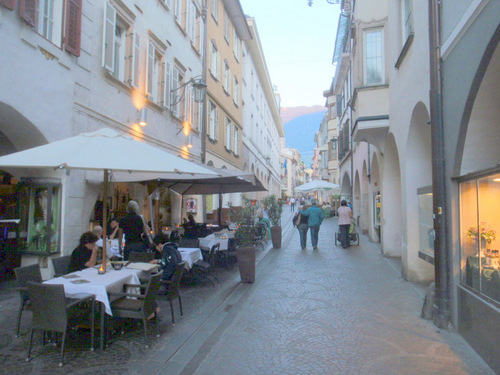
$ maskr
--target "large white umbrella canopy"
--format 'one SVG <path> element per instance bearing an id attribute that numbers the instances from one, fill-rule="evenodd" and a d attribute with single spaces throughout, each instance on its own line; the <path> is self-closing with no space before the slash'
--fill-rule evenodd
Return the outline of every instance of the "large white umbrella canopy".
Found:
<path id="1" fill-rule="evenodd" d="M 340 185 L 331 183 L 327 181 L 321 180 L 313 180 L 307 183 L 296 187 L 295 190 L 301 192 L 323 191 L 327 191 L 340 188 Z"/>
<path id="2" fill-rule="evenodd" d="M 87 170 L 101 170 L 136 172 L 172 172 L 195 173 L 217 176 L 216 173 L 192 162 L 188 161 L 141 141 L 135 140 L 131 137 L 117 132 L 109 128 L 103 128 L 94 132 L 82 134 L 26 150 L 0 157 L 0 166 L 5 167 L 82 169 Z"/>
<path id="3" fill-rule="evenodd" d="M 126 172 L 114 172 L 111 178 L 113 182 L 147 182 L 156 181 L 162 183 L 162 186 L 167 187 L 181 195 L 217 194 L 264 191 L 268 190 L 262 184 L 260 180 L 252 173 L 234 170 L 203 166 L 203 167 L 212 171 L 215 175 L 184 173 L 140 173 L 130 174 Z"/>
<path id="4" fill-rule="evenodd" d="M 35 168 L 74 169 L 104 171 L 104 196 L 108 195 L 109 175 L 110 171 L 125 171 L 131 174 L 135 172 L 180 173 L 190 173 L 217 176 L 215 172 L 189 161 L 178 157 L 144 142 L 136 140 L 127 135 L 121 134 L 109 128 L 103 128 L 94 132 L 82 134 L 29 149 L 0 157 L 0 167 L 15 168 Z M 103 199 L 103 222 L 106 222 L 107 199 Z M 103 225 L 104 235 L 106 235 L 106 225 Z M 105 254 L 106 240 L 103 242 Z"/>
<path id="5" fill-rule="evenodd" d="M 260 180 L 252 173 L 234 170 L 203 166 L 217 174 L 216 177 L 204 174 L 176 173 L 142 173 L 130 174 L 126 172 L 114 172 L 111 179 L 116 182 L 158 182 L 160 186 L 166 187 L 176 192 L 181 195 L 194 195 L 219 194 L 219 207 L 222 207 L 222 194 L 230 193 L 249 192 L 266 191 Z M 221 219 L 221 210 L 219 210 L 219 224 Z"/>

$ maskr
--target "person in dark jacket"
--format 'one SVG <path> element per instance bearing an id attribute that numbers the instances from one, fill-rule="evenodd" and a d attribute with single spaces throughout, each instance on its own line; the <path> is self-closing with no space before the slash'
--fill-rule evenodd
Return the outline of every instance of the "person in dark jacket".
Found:
<path id="1" fill-rule="evenodd" d="M 298 212 L 294 215 L 293 221 L 293 225 L 297 227 L 298 231 L 299 231 L 300 243 L 302 250 L 306 249 L 307 243 L 308 221 L 308 216 L 303 215 Z M 303 210 L 304 208 L 301 204 L 298 208 L 299 210 Z"/>
<path id="2" fill-rule="evenodd" d="M 147 246 L 143 242 L 142 235 L 144 232 L 144 223 L 139 211 L 139 206 L 137 202 L 133 200 L 128 202 L 126 210 L 126 215 L 119 221 L 118 240 L 120 252 L 123 248 L 123 254 L 124 260 L 128 260 L 130 252 L 143 252 L 147 250 Z M 122 247 L 122 243 L 123 235 L 125 235 L 125 248 Z"/>
<path id="3" fill-rule="evenodd" d="M 161 253 L 161 258 L 152 260 L 151 263 L 161 265 L 163 272 L 162 278 L 165 280 L 171 280 L 176 267 L 182 260 L 181 254 L 178 250 L 177 244 L 173 242 L 169 242 L 169 237 L 163 233 L 159 233 L 154 237 L 153 241 L 155 245 L 157 252 Z"/>
<path id="4" fill-rule="evenodd" d="M 83 269 L 95 266 L 97 261 L 98 249 L 96 242 L 98 241 L 98 237 L 94 233 L 90 232 L 86 232 L 81 235 L 79 242 L 79 245 L 73 250 L 68 268 L 68 273 L 83 270 Z"/>

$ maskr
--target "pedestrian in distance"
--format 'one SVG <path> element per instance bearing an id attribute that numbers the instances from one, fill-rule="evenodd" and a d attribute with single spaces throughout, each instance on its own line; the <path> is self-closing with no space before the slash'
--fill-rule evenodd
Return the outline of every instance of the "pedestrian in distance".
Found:
<path id="1" fill-rule="evenodd" d="M 306 249 L 307 243 L 308 221 L 308 216 L 303 215 L 298 211 L 297 211 L 293 219 L 293 224 L 298 230 L 299 231 L 300 243 L 302 250 Z M 300 210 L 303 210 L 305 206 L 301 205 L 297 208 Z"/>
<path id="2" fill-rule="evenodd" d="M 312 206 L 307 209 L 308 210 L 302 211 L 304 210 L 299 210 L 300 214 L 308 217 L 308 227 L 310 231 L 311 241 L 314 250 L 318 249 L 317 248 L 320 227 L 324 218 L 324 214 L 322 209 L 317 206 L 316 200 L 312 200 Z"/>
<path id="3" fill-rule="evenodd" d="M 346 200 L 342 200 L 341 205 L 338 210 L 338 221 L 340 236 L 340 241 L 344 249 L 350 246 L 349 231 L 353 214 L 351 208 L 347 204 Z"/>
<path id="4" fill-rule="evenodd" d="M 290 208 L 291 212 L 295 211 L 295 207 L 296 199 L 293 197 L 291 197 L 290 202 Z"/>

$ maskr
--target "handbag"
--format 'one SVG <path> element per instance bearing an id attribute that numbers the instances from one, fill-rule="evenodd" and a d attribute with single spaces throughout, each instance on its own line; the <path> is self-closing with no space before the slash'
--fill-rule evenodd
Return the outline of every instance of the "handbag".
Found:
<path id="1" fill-rule="evenodd" d="M 146 246 L 150 247 L 150 246 L 154 245 L 153 238 L 152 236 L 150 227 L 147 224 L 143 216 L 144 215 L 140 215 L 143 223 L 143 232 L 141 235 Z"/>
<path id="2" fill-rule="evenodd" d="M 298 227 L 300 223 L 301 219 L 301 214 L 299 213 L 294 217 L 293 222 L 295 227 L 296 226 Z"/>

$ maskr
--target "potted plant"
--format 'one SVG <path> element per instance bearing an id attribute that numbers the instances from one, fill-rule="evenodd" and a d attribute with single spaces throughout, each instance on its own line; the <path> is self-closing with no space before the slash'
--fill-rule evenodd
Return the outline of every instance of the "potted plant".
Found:
<path id="1" fill-rule="evenodd" d="M 471 239 L 475 241 L 481 240 L 481 248 L 484 249 L 486 248 L 487 244 L 490 245 L 492 241 L 496 240 L 496 231 L 490 228 L 486 222 L 481 222 L 479 228 L 476 226 L 471 226 L 467 231 L 467 236 Z"/>
<path id="2" fill-rule="evenodd" d="M 275 248 L 281 248 L 282 233 L 281 222 L 281 216 L 283 209 L 281 204 L 275 195 L 271 195 L 265 198 L 264 198 L 262 202 L 271 223 L 271 236 L 274 249 Z"/>
<path id="3" fill-rule="evenodd" d="M 235 238 L 237 247 L 236 249 L 238 265 L 242 282 L 247 283 L 253 283 L 255 280 L 255 263 L 256 257 L 255 240 L 256 236 L 255 225 L 255 219 L 256 207 L 251 200 L 243 197 L 242 207 L 234 207 L 229 202 L 230 215 L 231 221 L 237 224 L 237 228 L 235 232 Z"/>

